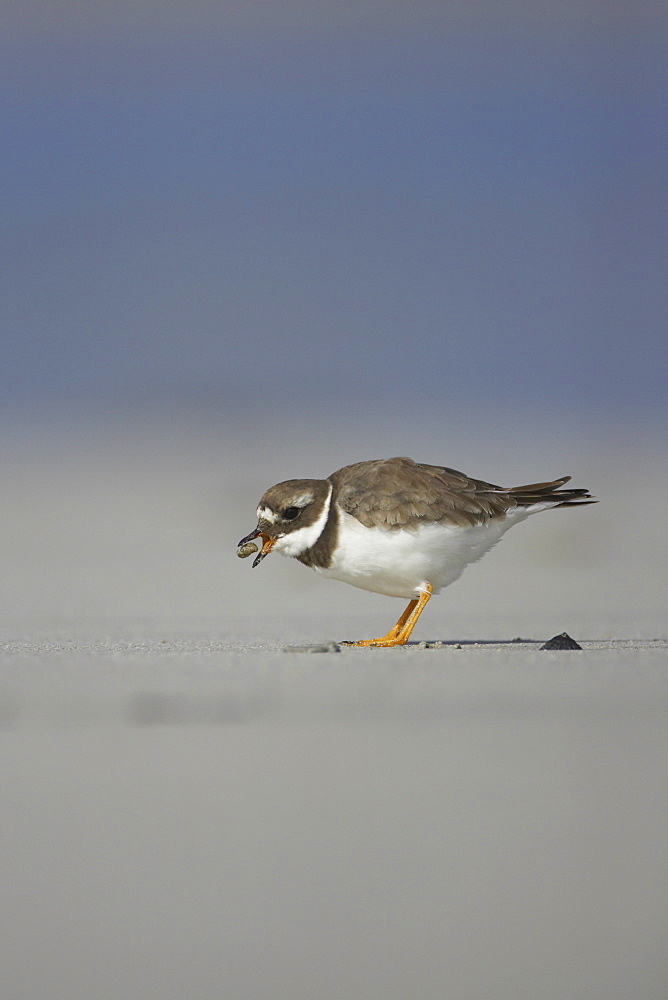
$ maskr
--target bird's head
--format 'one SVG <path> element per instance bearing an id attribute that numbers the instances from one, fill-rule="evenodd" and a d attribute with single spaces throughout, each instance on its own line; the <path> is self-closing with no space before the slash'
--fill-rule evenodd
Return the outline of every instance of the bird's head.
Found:
<path id="1" fill-rule="evenodd" d="M 257 527 L 239 542 L 239 548 L 257 538 L 262 538 L 262 547 L 252 564 L 255 568 L 273 549 L 289 556 L 298 556 L 312 546 L 321 534 L 327 519 L 331 494 L 331 484 L 326 480 L 289 480 L 273 486 L 264 493 L 257 507 Z"/>

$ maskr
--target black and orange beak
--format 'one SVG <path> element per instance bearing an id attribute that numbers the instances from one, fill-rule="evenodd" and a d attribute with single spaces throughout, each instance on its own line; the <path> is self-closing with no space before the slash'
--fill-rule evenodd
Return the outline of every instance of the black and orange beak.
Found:
<path id="1" fill-rule="evenodd" d="M 255 568 L 271 551 L 275 543 L 276 538 L 269 535 L 258 527 L 248 535 L 241 539 L 238 545 L 240 547 L 258 537 L 262 538 L 263 542 L 262 548 L 252 563 L 252 568 Z"/>

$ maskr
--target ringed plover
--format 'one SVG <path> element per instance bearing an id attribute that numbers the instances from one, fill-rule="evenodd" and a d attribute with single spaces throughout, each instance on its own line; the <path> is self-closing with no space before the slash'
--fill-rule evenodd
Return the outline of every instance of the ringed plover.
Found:
<path id="1" fill-rule="evenodd" d="M 450 468 L 418 463 L 405 456 L 387 459 L 359 462 L 340 469 L 325 479 L 303 479 L 284 481 L 268 489 L 258 503 L 256 528 L 239 542 L 240 556 L 256 550 L 251 540 L 261 537 L 263 544 L 252 565 L 256 568 L 271 550 L 292 557 L 325 576 L 369 591 L 409 600 L 409 604 L 392 629 L 383 637 L 345 644 L 386 647 L 405 644 L 432 594 L 456 580 L 467 566 L 490 550 L 510 527 L 537 512 L 556 507 L 570 507 L 595 502 L 586 489 L 561 489 L 571 477 L 506 489 L 474 478 Z"/>

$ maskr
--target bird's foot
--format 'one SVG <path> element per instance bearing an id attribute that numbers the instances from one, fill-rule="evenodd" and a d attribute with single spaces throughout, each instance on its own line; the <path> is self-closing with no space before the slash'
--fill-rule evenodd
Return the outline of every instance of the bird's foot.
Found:
<path id="1" fill-rule="evenodd" d="M 407 637 L 403 638 L 400 636 L 388 634 L 387 636 L 375 639 L 352 641 L 342 641 L 340 645 L 356 647 L 392 647 L 400 645 L 404 645 L 407 641 Z"/>
<path id="2" fill-rule="evenodd" d="M 383 637 L 376 639 L 353 641 L 343 641 L 341 645 L 361 647 L 392 647 L 406 644 L 417 621 L 432 593 L 432 587 L 428 582 L 419 597 L 410 601 L 407 607 L 393 628 Z"/>

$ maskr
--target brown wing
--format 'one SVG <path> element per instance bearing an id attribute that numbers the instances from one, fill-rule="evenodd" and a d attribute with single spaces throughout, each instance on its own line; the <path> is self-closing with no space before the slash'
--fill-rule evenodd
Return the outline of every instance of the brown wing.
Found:
<path id="1" fill-rule="evenodd" d="M 328 478 L 333 482 L 338 502 L 342 508 L 368 527 L 412 528 L 425 521 L 468 527 L 483 523 L 494 517 L 503 517 L 507 511 L 518 506 L 529 506 L 549 499 L 560 505 L 583 501 L 588 495 L 586 490 L 558 490 L 568 479 L 508 489 L 468 477 L 457 470 L 417 463 L 408 458 L 400 457 L 391 459 L 357 463 L 343 468 Z"/>

